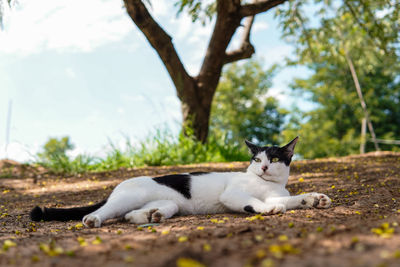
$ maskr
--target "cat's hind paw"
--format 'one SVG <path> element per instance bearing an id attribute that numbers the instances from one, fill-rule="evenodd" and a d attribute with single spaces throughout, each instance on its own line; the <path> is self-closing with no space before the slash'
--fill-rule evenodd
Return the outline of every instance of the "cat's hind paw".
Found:
<path id="1" fill-rule="evenodd" d="M 312 207 L 317 208 L 328 208 L 330 207 L 332 202 L 330 198 L 327 195 L 319 193 L 308 193 L 310 194 L 306 194 L 304 198 L 301 202 L 302 206 L 306 208 Z"/>
<path id="2" fill-rule="evenodd" d="M 94 227 L 100 227 L 102 222 L 98 215 L 93 215 L 89 214 L 89 215 L 84 216 L 82 220 L 82 223 L 87 227 L 93 228 Z"/>
<path id="3" fill-rule="evenodd" d="M 130 212 L 125 215 L 125 219 L 132 223 L 138 224 L 147 223 L 156 223 L 163 222 L 165 219 L 164 215 L 158 210 L 160 209 L 152 209 L 148 210 L 135 210 Z"/>
<path id="4" fill-rule="evenodd" d="M 286 206 L 283 204 L 273 204 L 275 205 L 270 205 L 265 208 L 261 213 L 268 215 L 283 213 L 287 212 L 286 211 Z"/>
<path id="5" fill-rule="evenodd" d="M 155 223 L 159 223 L 165 221 L 165 218 L 163 214 L 157 209 L 150 210 L 151 213 L 150 222 Z"/>

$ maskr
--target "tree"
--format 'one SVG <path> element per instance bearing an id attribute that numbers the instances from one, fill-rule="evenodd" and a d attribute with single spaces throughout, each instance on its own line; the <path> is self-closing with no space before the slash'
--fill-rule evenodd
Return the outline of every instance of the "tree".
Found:
<path id="1" fill-rule="evenodd" d="M 180 98 L 184 127 L 189 126 L 194 129 L 194 134 L 198 140 L 205 142 L 208 135 L 209 121 L 212 101 L 219 81 L 223 66 L 228 63 L 251 57 L 255 50 L 250 41 L 250 34 L 253 21 L 255 16 L 287 1 L 288 0 L 261 0 L 250 3 L 243 3 L 239 0 L 217 0 L 210 4 L 205 4 L 200 0 L 182 0 L 177 2 L 180 11 L 187 9 L 194 21 L 202 16 L 209 17 L 216 16 L 215 25 L 199 74 L 193 77 L 188 74 L 176 51 L 171 38 L 152 17 L 143 2 L 139 0 L 124 0 L 126 10 L 133 21 L 142 32 L 158 54 L 166 68 L 175 86 L 179 100 Z M 243 18 L 247 18 L 244 24 L 244 33 L 240 46 L 237 50 L 227 51 L 228 46 L 234 34 L 241 25 Z"/>
<path id="2" fill-rule="evenodd" d="M 344 5 L 337 8 L 329 5 L 323 6 L 316 12 L 319 19 L 318 23 L 309 23 L 310 19 L 303 10 L 301 2 L 291 2 L 288 10 L 281 10 L 283 28 L 285 36 L 295 44 L 298 58 L 288 63 L 307 66 L 313 73 L 308 79 L 296 79 L 292 85 L 296 91 L 310 95 L 310 100 L 318 104 L 317 108 L 300 116 L 293 117 L 285 133 L 289 138 L 298 134 L 302 135 L 302 144 L 298 150 L 305 158 L 344 155 L 357 152 L 361 141 L 360 129 L 362 120 L 365 116 L 356 91 L 354 80 L 351 74 L 349 60 L 353 63 L 367 104 L 368 112 L 378 137 L 385 139 L 400 139 L 400 107 L 399 102 L 400 96 L 399 63 L 399 9 L 395 7 L 399 2 L 392 6 L 392 1 L 344 1 Z M 383 149 L 397 149 L 392 146 L 384 146 Z M 374 147 L 369 143 L 366 150 L 370 150 Z"/>
<path id="3" fill-rule="evenodd" d="M 39 158 L 43 161 L 51 161 L 58 160 L 62 158 L 68 158 L 66 154 L 67 151 L 70 150 L 74 149 L 74 146 L 70 141 L 69 137 L 66 136 L 59 139 L 55 138 L 50 138 L 43 147 L 43 151 L 42 153 L 38 153 Z"/>
<path id="4" fill-rule="evenodd" d="M 272 144 L 278 143 L 278 135 L 281 131 L 285 114 L 285 111 L 279 109 L 277 101 L 274 97 L 267 96 L 268 91 L 272 84 L 271 82 L 276 66 L 274 66 L 267 70 L 263 70 L 259 61 L 255 60 L 251 60 L 241 65 L 234 63 L 226 68 L 223 73 L 220 83 L 217 88 L 212 106 L 210 128 L 211 133 L 223 132 L 227 135 L 231 143 L 241 143 L 245 139 L 255 142 L 260 142 Z"/>

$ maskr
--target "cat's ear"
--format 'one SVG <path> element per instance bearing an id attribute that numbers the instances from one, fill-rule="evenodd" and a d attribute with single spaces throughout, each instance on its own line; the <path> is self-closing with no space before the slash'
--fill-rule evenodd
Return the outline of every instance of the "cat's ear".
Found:
<path id="1" fill-rule="evenodd" d="M 290 159 L 292 157 L 294 153 L 294 149 L 297 142 L 299 138 L 299 136 L 298 136 L 295 138 L 286 145 L 281 148 L 281 150 L 282 148 Z"/>
<path id="2" fill-rule="evenodd" d="M 259 147 L 251 142 L 247 140 L 245 140 L 245 142 L 247 146 L 248 147 L 250 152 L 254 155 L 256 155 L 259 151 Z"/>

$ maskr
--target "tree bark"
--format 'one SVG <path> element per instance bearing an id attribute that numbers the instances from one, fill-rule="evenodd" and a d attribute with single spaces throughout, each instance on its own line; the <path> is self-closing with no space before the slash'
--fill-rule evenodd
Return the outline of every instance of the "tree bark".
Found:
<path id="1" fill-rule="evenodd" d="M 250 33 L 254 18 L 254 16 L 288 0 L 270 0 L 256 1 L 252 4 L 241 5 L 240 0 L 217 0 L 217 14 L 215 26 L 199 73 L 196 77 L 192 77 L 188 74 L 181 61 L 176 51 L 172 42 L 172 38 L 161 28 L 149 13 L 142 1 L 138 0 L 124 0 L 125 6 L 128 13 L 132 20 L 143 33 L 149 42 L 156 51 L 164 64 L 176 88 L 177 95 L 181 102 L 183 118 L 183 130 L 190 126 L 193 129 L 195 137 L 204 143 L 207 139 L 212 100 L 218 84 L 224 64 L 251 57 L 255 51 L 250 42 Z M 226 50 L 235 32 L 240 25 L 241 21 L 244 17 L 249 17 L 245 25 L 244 38 L 242 38 L 242 43 L 239 49 L 228 52 Z"/>

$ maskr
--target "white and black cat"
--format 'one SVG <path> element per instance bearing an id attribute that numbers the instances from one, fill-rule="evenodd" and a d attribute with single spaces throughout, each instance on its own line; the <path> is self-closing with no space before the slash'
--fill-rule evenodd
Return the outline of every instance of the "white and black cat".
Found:
<path id="1" fill-rule="evenodd" d="M 100 227 L 103 222 L 109 219 L 123 217 L 130 222 L 138 224 L 153 222 L 161 222 L 177 214 L 183 215 L 188 214 L 210 214 L 230 212 L 244 212 L 270 214 L 283 213 L 289 209 L 308 208 L 312 207 L 321 208 L 328 208 L 331 204 L 330 198 L 324 194 L 316 193 L 309 193 L 301 195 L 291 196 L 285 187 L 288 181 L 290 165 L 298 137 L 283 147 L 271 146 L 260 147 L 247 141 L 245 141 L 252 154 L 251 162 L 246 172 L 234 172 L 188 173 L 151 178 L 147 177 L 132 178 L 122 182 L 115 188 L 107 200 L 91 206 L 67 209 L 34 207 L 30 215 L 32 220 L 37 221 L 43 220 L 47 221 L 54 220 L 64 221 L 82 219 L 84 225 L 90 227 Z"/>

